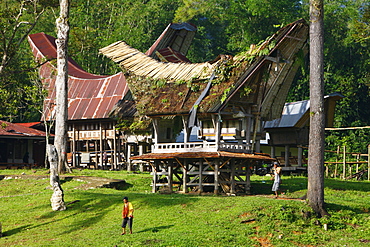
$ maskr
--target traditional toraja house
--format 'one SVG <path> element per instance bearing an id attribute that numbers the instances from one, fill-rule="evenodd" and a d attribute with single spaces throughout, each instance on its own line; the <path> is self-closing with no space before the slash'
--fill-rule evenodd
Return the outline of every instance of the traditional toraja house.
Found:
<path id="1" fill-rule="evenodd" d="M 46 133 L 38 129 L 27 127 L 31 124 L 17 124 L 4 121 L 0 121 L 0 168 L 7 169 L 30 168 L 34 166 L 41 166 L 44 164 L 45 150 L 45 139 Z"/>
<path id="2" fill-rule="evenodd" d="M 303 148 L 308 146 L 309 136 L 309 122 L 310 118 L 309 114 L 310 104 L 310 100 L 304 100 L 302 101 L 286 103 L 283 109 L 281 117 L 264 123 L 264 130 L 269 133 L 270 138 L 268 143 L 271 148 L 271 156 L 277 158 L 282 167 L 283 171 L 289 171 L 293 172 L 300 171 L 306 171 L 306 167 L 302 166 L 307 163 L 307 161 L 303 154 Z M 334 117 L 336 102 L 344 97 L 338 93 L 333 93 L 324 97 L 325 127 L 333 127 Z"/>
<path id="3" fill-rule="evenodd" d="M 117 118 L 128 120 L 134 117 L 136 113 L 135 105 L 131 99 L 131 95 L 127 86 L 125 77 L 122 72 L 111 76 L 94 75 L 85 71 L 70 57 L 68 63 L 68 132 L 70 147 L 70 162 L 75 165 L 81 162 L 94 164 L 95 168 L 104 167 L 104 151 L 112 158 L 113 168 L 117 168 L 121 157 L 128 158 L 133 154 L 140 154 L 145 153 L 151 141 L 148 135 L 132 135 L 116 130 Z M 54 117 L 56 68 L 51 60 L 56 58 L 56 51 L 55 38 L 43 33 L 29 35 L 28 39 L 35 57 L 40 62 L 46 62 L 41 66 L 40 73 L 43 83 L 49 91 L 44 103 L 44 120 L 52 121 Z M 195 34 L 196 28 L 192 25 L 186 23 L 182 24 L 169 24 L 162 34 L 146 53 L 147 55 L 155 58 L 159 56 L 167 61 L 175 62 L 186 58 L 181 54 L 186 54 L 191 41 Z"/>
<path id="4" fill-rule="evenodd" d="M 107 150 L 112 151 L 113 161 L 114 167 L 117 167 L 117 154 L 119 135 L 115 129 L 115 121 L 109 115 L 111 110 L 124 96 L 129 91 L 122 72 L 112 76 L 104 76 L 92 74 L 85 71 L 73 60 L 69 57 L 68 64 L 68 135 L 70 142 L 70 154 L 75 154 L 70 156 L 74 165 L 78 165 L 81 158 L 77 154 L 82 154 L 82 162 L 89 163 L 93 161 L 97 169 L 99 163 L 103 168 L 103 158 L 102 153 Z M 43 120 L 50 121 L 54 119 L 55 94 L 56 68 L 52 62 L 46 62 L 41 67 L 39 72 L 43 83 L 48 90 L 48 95 L 44 102 L 44 111 Z M 56 58 L 56 51 L 55 38 L 44 33 L 30 34 L 28 39 L 35 57 L 40 63 Z M 91 160 L 91 153 L 96 153 L 95 160 Z"/>
<path id="5" fill-rule="evenodd" d="M 251 50 L 234 56 L 220 56 L 212 62 L 193 64 L 185 62 L 175 63 L 158 61 L 132 48 L 122 41 L 113 44 L 99 51 L 120 65 L 123 69 L 139 113 L 152 119 L 154 130 L 154 143 L 151 153 L 133 157 L 131 158 L 153 162 L 153 193 L 161 186 L 168 186 L 172 192 L 176 179 L 181 184 L 183 193 L 192 189 L 201 192 L 210 190 L 217 194 L 221 188 L 225 193 L 250 193 L 250 167 L 259 162 L 270 162 L 274 160 L 267 155 L 254 152 L 259 149 L 258 141 L 261 137 L 261 120 L 272 120 L 280 117 L 292 80 L 299 66 L 298 57 L 300 53 L 304 56 L 309 28 L 303 19 L 286 26 L 258 46 L 251 46 Z M 195 126 L 199 127 L 200 142 L 189 142 L 190 131 Z M 182 128 L 184 132 L 184 140 L 181 144 L 173 141 Z"/>

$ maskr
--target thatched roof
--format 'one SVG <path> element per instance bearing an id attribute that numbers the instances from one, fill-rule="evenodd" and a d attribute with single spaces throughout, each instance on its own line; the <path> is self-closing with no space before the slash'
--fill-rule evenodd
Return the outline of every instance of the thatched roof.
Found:
<path id="1" fill-rule="evenodd" d="M 183 80 L 190 80 L 194 78 L 205 79 L 211 74 L 214 68 L 210 63 L 197 63 L 193 64 L 189 63 L 167 63 L 158 61 L 131 47 L 121 40 L 104 48 L 100 49 L 100 52 L 113 60 L 126 70 L 138 76 L 149 77 L 155 79 L 161 79 L 170 81 Z"/>
<path id="2" fill-rule="evenodd" d="M 167 115 L 186 114 L 195 106 L 200 113 L 211 113 L 221 111 L 230 100 L 240 97 L 236 92 L 244 90 L 249 92 L 238 100 L 256 105 L 258 100 L 265 110 L 262 117 L 273 118 L 272 107 L 278 107 L 277 111 L 280 115 L 288 90 L 298 67 L 294 62 L 297 58 L 297 54 L 306 44 L 308 33 L 307 25 L 304 20 L 299 20 L 286 26 L 273 35 L 260 45 L 251 47 L 250 51 L 239 54 L 234 57 L 230 56 L 219 56 L 214 62 L 198 63 L 167 63 L 158 61 L 144 54 L 120 41 L 102 49 L 99 51 L 119 64 L 125 72 L 126 79 L 136 102 L 136 107 L 141 114 L 148 115 Z M 199 103 L 195 105 L 202 92 L 205 96 Z M 272 64 L 279 74 L 271 72 Z M 266 73 L 270 76 L 267 80 L 261 76 Z M 213 80 L 208 81 L 212 74 L 216 75 Z"/>

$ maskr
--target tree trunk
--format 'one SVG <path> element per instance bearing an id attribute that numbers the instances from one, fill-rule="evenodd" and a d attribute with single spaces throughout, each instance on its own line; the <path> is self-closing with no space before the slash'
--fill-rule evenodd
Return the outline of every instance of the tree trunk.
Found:
<path id="1" fill-rule="evenodd" d="M 58 155 L 55 146 L 48 144 L 47 147 L 47 154 L 49 159 L 50 167 L 50 186 L 51 184 L 53 190 L 53 194 L 51 198 L 51 202 L 52 210 L 57 211 L 62 211 L 66 209 L 66 207 L 64 201 L 64 194 L 60 184 L 60 181 L 58 173 Z"/>
<path id="2" fill-rule="evenodd" d="M 57 67 L 56 90 L 56 115 L 55 138 L 55 145 L 58 155 L 58 172 L 61 173 L 68 169 L 67 160 L 67 129 L 68 109 L 67 105 L 68 89 L 68 49 L 69 25 L 68 21 L 69 15 L 69 0 L 60 0 L 60 15 L 56 22 L 57 29 L 58 31 L 56 43 L 57 49 Z"/>
<path id="3" fill-rule="evenodd" d="M 312 209 L 320 216 L 328 215 L 325 209 L 324 202 L 324 129 L 325 125 L 324 104 L 324 100 L 323 59 L 323 38 L 324 34 L 323 27 L 323 12 L 324 14 L 323 0 L 310 0 L 310 132 L 309 141 L 308 164 L 308 185 L 307 198 Z"/>

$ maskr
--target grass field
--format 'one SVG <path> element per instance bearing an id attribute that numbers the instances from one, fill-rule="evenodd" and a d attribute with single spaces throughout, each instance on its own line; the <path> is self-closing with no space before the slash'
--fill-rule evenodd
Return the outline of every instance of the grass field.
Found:
<path id="1" fill-rule="evenodd" d="M 345 181 L 330 179 L 326 180 L 325 198 L 331 218 L 318 219 L 312 214 L 306 213 L 311 210 L 304 201 L 297 199 L 305 194 L 307 185 L 307 177 L 283 177 L 282 187 L 286 194 L 280 199 L 274 199 L 270 190 L 272 182 L 268 177 L 252 176 L 252 188 L 255 195 L 245 196 L 224 196 L 184 194 L 154 194 L 150 192 L 151 177 L 149 173 L 131 173 L 124 171 L 97 171 L 89 170 L 75 171 L 73 175 L 83 175 L 124 179 L 128 184 L 121 190 L 102 188 L 84 190 L 77 188 L 84 182 L 75 180 L 62 180 L 68 210 L 60 212 L 51 211 L 50 199 L 52 194 L 46 170 L 38 170 L 34 173 L 29 170 L 0 170 L 0 175 L 21 174 L 45 175 L 46 179 L 0 179 L 0 219 L 3 235 L 0 239 L 0 246 L 190 246 L 362 246 L 370 246 L 370 183 L 366 181 Z M 121 236 L 122 197 L 127 195 L 135 208 L 133 234 Z M 324 222 L 329 225 L 326 231 L 323 226 Z"/>

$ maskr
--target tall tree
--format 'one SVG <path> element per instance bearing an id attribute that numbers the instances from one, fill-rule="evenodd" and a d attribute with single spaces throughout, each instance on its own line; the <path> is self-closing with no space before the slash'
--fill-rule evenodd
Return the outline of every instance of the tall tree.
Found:
<path id="1" fill-rule="evenodd" d="M 59 173 L 65 170 L 67 162 L 66 152 L 67 150 L 67 139 L 68 101 L 68 45 L 69 31 L 70 29 L 68 20 L 69 18 L 69 0 L 60 0 L 60 17 L 56 20 L 57 32 L 58 30 L 56 42 L 57 50 L 57 66 L 56 89 L 56 110 L 55 133 L 55 146 L 57 150 L 58 156 L 58 169 Z"/>
<path id="2" fill-rule="evenodd" d="M 65 210 L 63 195 L 63 191 L 59 182 L 59 175 L 67 167 L 66 163 L 67 131 L 67 127 L 68 109 L 67 107 L 68 99 L 68 40 L 70 27 L 68 22 L 69 14 L 69 0 L 60 0 L 60 14 L 58 19 L 56 20 L 57 34 L 56 44 L 57 48 L 57 76 L 55 84 L 56 84 L 56 110 L 55 133 L 55 151 L 53 146 L 48 147 L 48 154 L 53 156 L 49 156 L 51 175 L 50 179 L 54 192 L 51 201 L 53 210 Z"/>
<path id="3" fill-rule="evenodd" d="M 308 165 L 308 185 L 307 198 L 312 209 L 320 216 L 328 215 L 325 208 L 324 201 L 324 130 L 325 126 L 324 105 L 324 24 L 323 20 L 324 10 L 323 0 L 310 0 L 310 83 L 310 131 L 309 142 Z"/>

